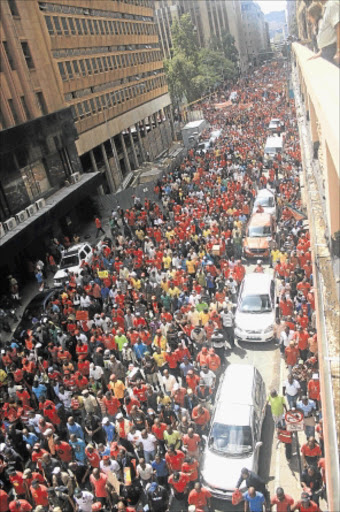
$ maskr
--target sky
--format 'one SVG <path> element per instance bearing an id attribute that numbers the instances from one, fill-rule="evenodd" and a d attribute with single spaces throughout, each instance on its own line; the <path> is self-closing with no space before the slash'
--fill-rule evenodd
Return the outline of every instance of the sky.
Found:
<path id="1" fill-rule="evenodd" d="M 286 0 L 257 0 L 257 2 L 260 6 L 263 13 L 266 14 L 273 11 L 277 11 L 286 10 Z"/>

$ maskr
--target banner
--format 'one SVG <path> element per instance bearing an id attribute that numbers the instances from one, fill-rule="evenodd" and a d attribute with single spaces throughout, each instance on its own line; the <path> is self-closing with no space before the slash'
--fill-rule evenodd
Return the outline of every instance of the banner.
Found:
<path id="1" fill-rule="evenodd" d="M 101 279 L 107 278 L 109 274 L 107 270 L 103 271 L 99 271 L 98 269 L 98 277 Z"/>

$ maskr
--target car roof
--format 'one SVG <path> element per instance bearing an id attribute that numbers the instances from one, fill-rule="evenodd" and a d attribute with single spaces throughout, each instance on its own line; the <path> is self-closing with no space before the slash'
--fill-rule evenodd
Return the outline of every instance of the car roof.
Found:
<path id="1" fill-rule="evenodd" d="M 221 423 L 225 425 L 246 426 L 250 425 L 250 421 L 252 409 L 252 405 L 241 405 L 233 403 L 227 404 L 223 401 L 217 404 L 213 422 L 216 423 Z"/>
<path id="2" fill-rule="evenodd" d="M 86 243 L 80 243 L 82 244 L 77 244 L 62 252 L 63 255 L 70 255 L 78 253 L 81 250 L 86 246 L 90 245 Z"/>
<path id="3" fill-rule="evenodd" d="M 222 403 L 225 405 L 232 405 L 247 406 L 252 405 L 252 397 L 254 377 L 256 369 L 253 365 L 245 364 L 230 364 L 226 370 L 219 391 L 219 396 L 218 403 Z M 236 388 L 238 392 L 234 392 Z"/>
<path id="4" fill-rule="evenodd" d="M 249 222 L 249 226 L 257 226 L 270 225 L 272 216 L 268 213 L 264 212 L 265 213 L 254 213 L 251 217 Z"/>
<path id="5" fill-rule="evenodd" d="M 269 292 L 271 281 L 272 283 L 273 278 L 271 274 L 259 273 L 252 273 L 250 274 L 246 274 L 243 281 L 243 285 L 242 296 L 246 291 L 247 295 L 250 292 L 256 292 L 256 294 L 267 293 Z"/>
<path id="6" fill-rule="evenodd" d="M 275 147 L 273 148 L 282 147 L 283 145 L 283 141 L 282 137 L 268 137 L 266 141 L 266 147 Z"/>
<path id="7" fill-rule="evenodd" d="M 263 196 L 269 196 L 274 197 L 274 193 L 269 190 L 265 188 L 266 189 L 262 189 L 257 192 L 256 198 Z"/>

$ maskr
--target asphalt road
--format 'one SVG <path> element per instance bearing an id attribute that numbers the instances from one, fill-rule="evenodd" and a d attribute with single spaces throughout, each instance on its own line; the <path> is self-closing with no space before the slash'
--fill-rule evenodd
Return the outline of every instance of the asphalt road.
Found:
<path id="1" fill-rule="evenodd" d="M 228 350 L 226 353 L 226 357 L 228 364 L 250 364 L 255 366 L 261 374 L 265 382 L 267 394 L 272 387 L 278 388 L 280 375 L 280 355 L 278 347 L 273 342 L 267 343 L 254 343 L 238 342 L 232 351 Z M 268 484 L 275 479 L 275 457 L 273 457 L 273 441 L 274 429 L 270 411 L 267 410 L 267 414 L 263 424 L 262 437 L 263 446 L 261 447 L 259 467 L 259 474 Z M 218 500 L 213 500 L 212 504 L 214 512 L 234 512 L 243 511 L 243 501 L 239 506 L 235 507 L 229 502 Z M 173 502 L 170 512 L 187 512 L 187 508 L 184 503 Z M 251 264 L 247 266 L 247 273 L 253 272 L 255 265 Z M 264 265 L 265 273 L 272 273 L 272 269 L 268 265 Z M 235 475 L 235 485 L 239 476 Z"/>

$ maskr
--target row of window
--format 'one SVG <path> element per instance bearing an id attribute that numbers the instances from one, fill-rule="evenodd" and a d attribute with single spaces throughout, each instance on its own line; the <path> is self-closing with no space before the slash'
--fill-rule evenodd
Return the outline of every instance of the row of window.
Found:
<path id="1" fill-rule="evenodd" d="M 166 85 L 165 76 L 160 76 L 146 81 L 117 91 L 113 91 L 100 96 L 94 97 L 80 102 L 73 106 L 73 113 L 75 121 L 91 115 L 97 114 L 106 109 L 111 108 L 124 103 L 135 97 Z"/>
<path id="2" fill-rule="evenodd" d="M 156 42 L 155 44 L 144 45 L 146 44 L 121 45 L 99 46 L 84 47 L 70 48 L 65 48 L 52 51 L 52 56 L 57 59 L 61 59 L 67 57 L 83 56 L 87 55 L 102 54 L 117 52 L 129 52 L 147 50 L 156 49 L 154 50 L 159 50 L 159 46 Z"/>
<path id="3" fill-rule="evenodd" d="M 77 35 L 81 36 L 86 35 L 142 35 L 156 35 L 156 28 L 153 23 L 121 21 L 116 20 L 114 21 L 98 19 L 77 18 L 58 16 L 45 16 L 45 20 L 48 31 L 50 35 L 62 35 L 66 36 L 73 35 Z"/>
<path id="4" fill-rule="evenodd" d="M 20 96 L 20 105 L 16 104 L 13 98 L 9 98 L 7 101 L 8 106 L 10 111 L 15 125 L 31 120 L 33 116 L 32 115 L 29 109 L 26 101 L 25 96 Z M 47 115 L 48 111 L 47 107 L 43 93 L 40 91 L 35 93 L 36 100 L 39 110 L 42 115 Z M 0 110 L 0 126 L 2 129 L 9 128 L 13 126 L 13 122 L 6 122 L 5 117 Z M 19 105 L 22 107 L 21 115 L 18 114 Z M 24 113 L 24 119 L 22 122 L 22 110 Z"/>
<path id="5" fill-rule="evenodd" d="M 58 62 L 58 66 L 61 77 L 63 81 L 71 80 L 76 77 L 93 75 L 96 74 L 129 67 L 147 63 L 161 61 L 161 57 L 160 52 L 139 52 L 141 53 L 127 54 L 120 54 L 89 58 L 77 60 Z"/>
<path id="6" fill-rule="evenodd" d="M 123 13 L 113 9 L 108 11 L 104 10 L 92 9 L 69 5 L 64 5 L 47 3 L 41 4 L 40 2 L 39 6 L 41 11 L 47 12 L 51 13 L 52 12 L 64 14 L 92 16 L 102 17 L 109 18 L 120 18 L 137 20 L 142 21 L 152 21 L 152 17 L 128 13 Z"/>

